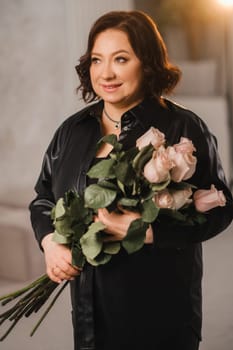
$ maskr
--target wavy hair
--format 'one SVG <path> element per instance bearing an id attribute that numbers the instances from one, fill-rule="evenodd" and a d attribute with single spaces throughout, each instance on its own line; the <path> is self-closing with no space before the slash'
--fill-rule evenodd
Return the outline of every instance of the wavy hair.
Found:
<path id="1" fill-rule="evenodd" d="M 128 39 L 136 55 L 142 64 L 143 74 L 143 84 L 142 88 L 146 96 L 153 96 L 159 98 L 164 94 L 170 94 L 180 80 L 181 72 L 179 68 L 169 62 L 166 46 L 162 38 L 154 21 L 148 15 L 141 11 L 113 11 L 105 14 L 98 19 L 93 25 L 89 33 L 87 49 L 85 54 L 80 57 L 79 63 L 75 68 L 80 80 L 80 84 L 77 89 L 81 91 L 84 102 L 90 102 L 96 100 L 98 97 L 92 87 L 90 76 L 91 54 L 97 35 L 108 29 L 115 29 L 123 31 L 128 37 Z"/>

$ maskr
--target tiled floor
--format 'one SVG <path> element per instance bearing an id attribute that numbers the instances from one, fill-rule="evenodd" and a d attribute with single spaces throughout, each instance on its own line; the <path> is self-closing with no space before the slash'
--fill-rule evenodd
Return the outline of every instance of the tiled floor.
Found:
<path id="1" fill-rule="evenodd" d="M 233 350 L 233 224 L 229 229 L 222 234 L 204 244 L 204 262 L 205 266 L 204 270 L 203 291 L 203 310 L 204 314 L 203 333 L 203 341 L 199 350 Z M 11 335 L 0 344 L 0 350 L 72 350 L 72 330 L 70 316 L 69 289 L 67 288 L 60 297 L 59 301 L 55 304 L 52 310 L 33 337 L 29 337 L 29 333 L 38 319 L 39 314 L 32 317 L 34 318 L 26 319 L 22 322 L 13 330 Z M 0 281 L 0 296 L 21 286 L 19 283 Z"/>

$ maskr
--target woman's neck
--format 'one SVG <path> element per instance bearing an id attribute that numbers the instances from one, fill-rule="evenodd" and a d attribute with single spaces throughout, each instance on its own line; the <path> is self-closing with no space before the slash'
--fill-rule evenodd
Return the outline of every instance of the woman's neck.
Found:
<path id="1" fill-rule="evenodd" d="M 104 101 L 104 109 L 111 118 L 112 119 L 118 121 L 124 113 L 136 106 L 143 101 L 143 98 L 139 98 L 133 102 L 131 102 L 115 104 Z"/>

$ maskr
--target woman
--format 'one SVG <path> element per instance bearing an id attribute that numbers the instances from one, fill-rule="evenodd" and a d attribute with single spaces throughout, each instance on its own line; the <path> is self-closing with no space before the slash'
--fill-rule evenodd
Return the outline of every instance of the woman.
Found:
<path id="1" fill-rule="evenodd" d="M 231 195 L 226 183 L 216 147 L 216 142 L 201 119 L 191 112 L 162 97 L 173 90 L 180 78 L 180 71 L 168 61 L 165 45 L 154 23 L 146 14 L 136 11 L 129 12 L 111 12 L 104 15 L 97 20 L 90 31 L 87 50 L 76 68 L 81 82 L 80 87 L 84 101 L 89 102 L 97 101 L 64 121 L 55 134 L 46 153 L 41 173 L 35 188 L 37 195 L 30 206 L 33 227 L 38 241 L 44 251 L 48 275 L 54 281 L 70 280 L 73 312 L 75 350 L 118 350 L 165 349 L 194 350 L 198 349 L 201 336 L 201 290 L 202 268 L 201 243 L 221 232 L 230 224 L 233 215 Z M 225 207 L 217 207 L 208 212 L 205 223 L 187 227 L 177 226 L 171 230 L 167 221 L 154 222 L 147 231 L 143 248 L 130 256 L 122 250 L 108 264 L 96 267 L 86 264 L 82 270 L 71 265 L 71 254 L 68 248 L 52 241 L 53 225 L 48 214 L 58 198 L 62 197 L 66 191 L 73 188 L 82 193 L 88 183 L 86 173 L 95 159 L 107 157 L 112 147 L 106 144 L 96 153 L 96 143 L 105 134 L 116 134 L 125 149 L 135 145 L 136 139 L 148 130 L 152 125 L 165 134 L 169 144 L 176 144 L 182 136 L 190 138 L 196 147 L 197 169 L 190 181 L 199 188 L 206 189 L 212 184 L 224 192 L 227 202 Z M 100 209 L 95 220 L 104 222 L 109 239 L 119 241 L 123 239 L 130 224 L 139 214 L 128 212 L 109 213 L 106 209 Z"/>

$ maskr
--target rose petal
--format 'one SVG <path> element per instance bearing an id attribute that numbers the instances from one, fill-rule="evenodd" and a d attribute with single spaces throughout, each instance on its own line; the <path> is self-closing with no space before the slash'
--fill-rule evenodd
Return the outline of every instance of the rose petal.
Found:
<path id="1" fill-rule="evenodd" d="M 157 129 L 153 127 L 152 126 L 149 130 L 136 140 L 136 147 L 140 148 L 138 149 L 140 150 L 151 143 L 155 149 L 159 147 L 165 143 L 165 135 Z"/>
<path id="2" fill-rule="evenodd" d="M 212 183 L 210 190 L 198 190 L 195 192 L 193 197 L 196 210 L 200 212 L 204 212 L 209 211 L 209 210 L 218 206 L 225 206 L 226 204 L 226 200 L 225 196 L 222 191 L 218 191 Z"/>

